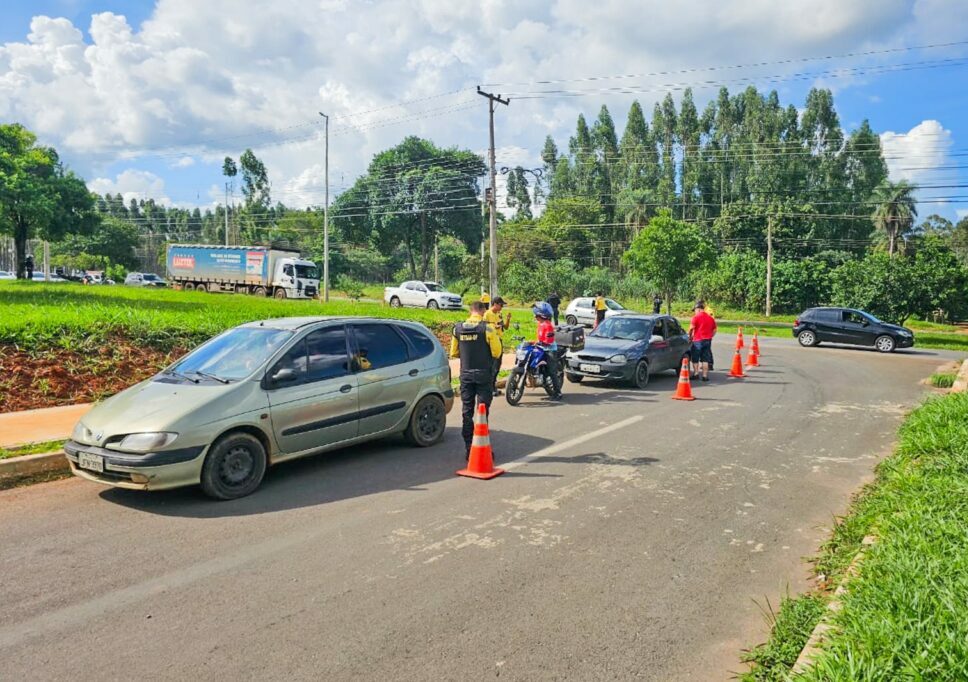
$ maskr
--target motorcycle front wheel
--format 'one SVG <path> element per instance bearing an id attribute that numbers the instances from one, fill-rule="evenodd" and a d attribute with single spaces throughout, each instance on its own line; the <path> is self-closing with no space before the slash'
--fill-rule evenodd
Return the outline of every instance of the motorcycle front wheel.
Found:
<path id="1" fill-rule="evenodd" d="M 518 405 L 523 397 L 525 386 L 525 377 L 522 369 L 518 367 L 512 369 L 507 379 L 507 383 L 505 389 L 505 393 L 506 399 L 509 405 L 514 406 Z"/>

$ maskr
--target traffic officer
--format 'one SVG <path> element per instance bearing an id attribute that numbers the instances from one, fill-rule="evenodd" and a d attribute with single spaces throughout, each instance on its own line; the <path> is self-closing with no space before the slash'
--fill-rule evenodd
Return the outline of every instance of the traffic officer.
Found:
<path id="1" fill-rule="evenodd" d="M 470 304 L 471 315 L 468 320 L 455 326 L 450 347 L 450 357 L 460 357 L 460 393 L 462 405 L 462 436 L 465 443 L 465 455 L 469 457 L 473 437 L 474 423 L 474 414 L 477 402 L 485 404 L 488 414 L 493 395 L 493 370 L 495 360 L 501 357 L 502 351 L 501 341 L 494 328 L 482 319 L 487 306 L 481 301 L 475 301 Z"/>
<path id="2" fill-rule="evenodd" d="M 507 313 L 506 318 L 501 316 L 503 308 L 506 304 L 502 297 L 498 296 L 491 300 L 491 305 L 486 311 L 483 316 L 483 320 L 492 327 L 497 333 L 503 344 L 503 336 L 510 325 L 511 313 Z M 503 358 L 503 354 L 494 361 L 493 390 L 493 394 L 496 396 L 501 394 L 496 385 Z"/>

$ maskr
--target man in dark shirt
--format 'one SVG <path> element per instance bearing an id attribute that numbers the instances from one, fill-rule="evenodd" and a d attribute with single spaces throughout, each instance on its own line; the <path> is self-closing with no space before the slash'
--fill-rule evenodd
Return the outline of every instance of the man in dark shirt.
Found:
<path id="1" fill-rule="evenodd" d="M 559 308 L 561 303 L 561 299 L 557 292 L 552 292 L 546 300 L 551 307 L 553 315 L 553 323 L 556 327 L 559 323 Z"/>

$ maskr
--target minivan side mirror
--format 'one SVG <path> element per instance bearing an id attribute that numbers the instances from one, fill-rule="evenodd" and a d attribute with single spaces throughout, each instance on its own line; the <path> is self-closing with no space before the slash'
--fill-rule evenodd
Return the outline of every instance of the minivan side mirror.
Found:
<path id="1" fill-rule="evenodd" d="M 296 380 L 297 378 L 296 372 L 290 368 L 280 368 L 271 375 L 270 381 L 275 385 L 290 383 Z"/>

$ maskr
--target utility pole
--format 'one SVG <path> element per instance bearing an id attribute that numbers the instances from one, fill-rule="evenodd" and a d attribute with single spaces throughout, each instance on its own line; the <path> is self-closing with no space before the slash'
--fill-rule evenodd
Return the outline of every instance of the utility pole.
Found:
<path id="1" fill-rule="evenodd" d="M 434 281 L 440 284 L 439 269 L 439 262 L 438 239 L 435 231 L 434 242 Z"/>
<path id="2" fill-rule="evenodd" d="M 324 168 L 324 250 L 323 277 L 323 291 L 322 302 L 329 302 L 329 232 L 328 215 L 329 193 L 328 161 L 329 151 L 329 116 L 319 111 L 318 114 L 325 119 L 325 145 Z"/>
<path id="3" fill-rule="evenodd" d="M 476 93 L 487 98 L 489 102 L 489 140 L 490 184 L 491 190 L 489 206 L 490 211 L 489 220 L 490 261 L 489 266 L 490 294 L 491 300 L 498 295 L 497 270 L 496 216 L 496 169 L 494 123 L 495 102 L 509 106 L 509 99 L 502 99 L 500 95 L 483 92 L 478 85 Z"/>
<path id="4" fill-rule="evenodd" d="M 770 317 L 772 312 L 772 277 L 773 255 L 773 216 L 769 216 L 767 228 L 767 250 L 766 273 L 766 304 L 765 313 L 766 317 Z"/>
<path id="5" fill-rule="evenodd" d="M 227 181 L 225 184 L 225 211 L 224 209 L 225 217 L 225 246 L 228 247 L 229 245 L 229 220 L 228 209 L 229 184 Z"/>

